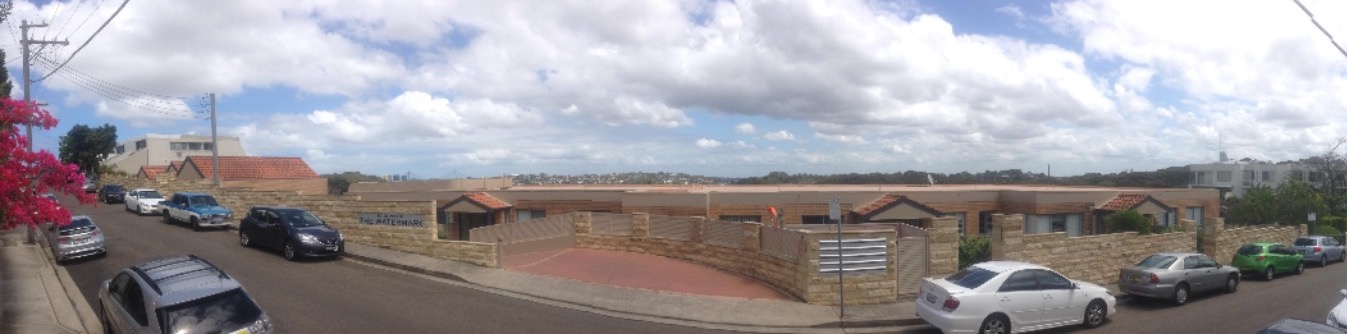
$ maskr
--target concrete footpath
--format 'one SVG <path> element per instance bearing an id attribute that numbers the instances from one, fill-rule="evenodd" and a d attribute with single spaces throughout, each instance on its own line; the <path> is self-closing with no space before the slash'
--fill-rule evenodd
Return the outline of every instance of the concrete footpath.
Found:
<path id="1" fill-rule="evenodd" d="M 63 268 L 54 265 L 54 259 L 44 244 L 26 244 L 26 232 L 21 228 L 0 232 L 0 333 L 102 333 L 101 325 L 73 281 Z"/>
<path id="2" fill-rule="evenodd" d="M 622 318 L 704 328 L 756 332 L 816 332 L 829 329 L 847 328 L 847 332 L 892 332 L 907 327 L 922 326 L 926 323 L 915 316 L 915 305 L 911 302 L 845 307 L 845 318 L 839 318 L 840 307 L 812 305 L 801 302 L 692 295 L 612 286 L 484 267 L 353 243 L 347 243 L 347 258 L 464 283 L 484 291 L 533 300 L 557 306 Z"/>

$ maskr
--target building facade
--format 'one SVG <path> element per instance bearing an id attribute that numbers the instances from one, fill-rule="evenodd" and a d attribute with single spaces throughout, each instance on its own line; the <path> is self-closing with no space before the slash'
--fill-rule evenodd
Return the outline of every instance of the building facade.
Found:
<path id="1" fill-rule="evenodd" d="M 118 143 L 103 161 L 103 164 L 113 166 L 118 170 L 134 175 L 138 173 L 142 166 L 169 165 L 175 161 L 182 162 L 187 156 L 200 155 L 211 155 L 213 146 L 210 136 L 192 135 L 146 135 Z M 218 136 L 219 149 L 217 153 L 221 156 L 246 156 L 238 137 Z"/>
<path id="2" fill-rule="evenodd" d="M 1231 162 L 1221 163 L 1188 165 L 1191 176 L 1189 185 L 1196 187 L 1216 188 L 1221 190 L 1225 197 L 1243 197 L 1249 188 L 1260 186 L 1275 188 L 1284 183 L 1294 180 L 1317 184 L 1324 181 L 1322 172 L 1315 172 L 1313 167 L 1298 163 Z"/>

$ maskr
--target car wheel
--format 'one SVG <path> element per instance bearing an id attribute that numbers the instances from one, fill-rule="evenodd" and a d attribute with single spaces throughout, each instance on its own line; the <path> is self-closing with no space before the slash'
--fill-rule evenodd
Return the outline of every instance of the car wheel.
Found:
<path id="1" fill-rule="evenodd" d="M 1272 281 L 1275 277 L 1275 271 L 1274 267 L 1270 266 L 1268 266 L 1265 270 L 1263 278 L 1267 281 Z"/>
<path id="2" fill-rule="evenodd" d="M 287 241 L 284 246 L 283 253 L 284 258 L 288 260 L 293 261 L 297 260 L 297 256 L 295 248 L 292 242 Z"/>
<path id="3" fill-rule="evenodd" d="M 240 240 L 240 244 L 244 247 L 251 247 L 250 239 L 248 235 L 242 231 L 241 230 L 239 234 Z"/>
<path id="4" fill-rule="evenodd" d="M 201 227 L 197 218 L 193 217 L 192 219 L 191 217 L 190 224 L 191 226 L 194 231 L 201 231 Z"/>
<path id="5" fill-rule="evenodd" d="M 1321 254 L 1319 262 L 1319 267 L 1326 267 L 1328 262 L 1327 261 L 1327 254 Z"/>
<path id="6" fill-rule="evenodd" d="M 1189 286 L 1185 283 L 1181 283 L 1176 286 L 1174 293 L 1172 297 L 1172 302 L 1177 305 L 1184 305 L 1188 299 L 1189 295 Z"/>
<path id="7" fill-rule="evenodd" d="M 1303 261 L 1299 263 L 1298 263 L 1294 273 L 1297 275 L 1303 274 L 1304 272 L 1305 265 L 1304 265 Z"/>
<path id="8" fill-rule="evenodd" d="M 1103 324 L 1106 317 L 1107 312 L 1105 304 L 1101 301 L 1095 300 L 1090 302 L 1085 311 L 1084 318 L 1084 325 L 1088 328 L 1096 328 Z"/>
<path id="9" fill-rule="evenodd" d="M 980 334 L 1007 334 L 1010 332 L 1009 327 L 1009 322 L 1004 315 L 994 314 L 987 317 L 982 323 L 978 332 Z"/>
<path id="10" fill-rule="evenodd" d="M 163 213 L 163 223 L 168 224 L 172 222 L 172 219 L 170 214 L 168 210 L 164 210 Z"/>
<path id="11" fill-rule="evenodd" d="M 1226 289 L 1226 293 L 1233 293 L 1237 291 L 1239 283 L 1239 279 L 1238 274 L 1231 274 L 1227 279 Z"/>

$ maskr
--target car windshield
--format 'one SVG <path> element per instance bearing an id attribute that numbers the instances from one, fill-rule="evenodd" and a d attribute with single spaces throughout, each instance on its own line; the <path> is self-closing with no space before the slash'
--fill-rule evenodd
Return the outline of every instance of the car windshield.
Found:
<path id="1" fill-rule="evenodd" d="M 123 187 L 118 185 L 109 185 L 105 186 L 105 191 L 117 192 L 124 191 Z"/>
<path id="2" fill-rule="evenodd" d="M 85 218 L 78 218 L 73 220 L 68 224 L 60 227 L 61 230 L 66 230 L 87 227 L 94 225 L 91 219 Z"/>
<path id="3" fill-rule="evenodd" d="M 965 269 L 945 278 L 945 280 L 968 289 L 975 289 L 997 275 L 997 273 L 974 266 Z"/>
<path id="4" fill-rule="evenodd" d="M 185 303 L 159 309 L 158 313 L 166 326 L 165 333 L 230 333 L 248 326 L 259 319 L 262 315 L 261 309 L 255 304 L 238 288 L 224 293 Z"/>
<path id="5" fill-rule="evenodd" d="M 163 198 L 161 194 L 156 191 L 141 191 L 136 194 L 137 197 L 144 199 L 148 199 Z"/>
<path id="6" fill-rule="evenodd" d="M 307 211 L 297 210 L 288 210 L 286 211 L 280 211 L 283 220 L 289 225 L 293 227 L 305 227 L 320 226 L 324 225 L 321 220 Z"/>
<path id="7" fill-rule="evenodd" d="M 193 197 L 189 199 L 190 203 L 190 206 L 218 206 L 218 204 L 213 197 L 205 196 L 199 197 Z"/>
<path id="8" fill-rule="evenodd" d="M 1156 269 L 1168 269 L 1176 260 L 1176 258 L 1172 256 L 1158 255 L 1153 255 L 1136 264 L 1137 267 Z"/>
<path id="9" fill-rule="evenodd" d="M 1310 238 L 1297 238 L 1294 242 L 1295 247 L 1296 246 L 1313 246 L 1317 244 L 1316 239 Z"/>
<path id="10" fill-rule="evenodd" d="M 1259 245 L 1248 244 L 1243 246 L 1237 250 L 1237 254 L 1242 255 L 1255 255 L 1263 253 L 1263 247 Z"/>

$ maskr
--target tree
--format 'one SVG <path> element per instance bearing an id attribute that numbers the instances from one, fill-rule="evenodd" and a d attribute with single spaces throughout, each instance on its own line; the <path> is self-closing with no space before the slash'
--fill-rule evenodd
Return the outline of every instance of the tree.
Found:
<path id="1" fill-rule="evenodd" d="M 60 137 L 60 157 L 62 162 L 76 164 L 85 175 L 98 175 L 99 169 L 103 155 L 112 151 L 116 144 L 116 127 L 107 123 L 95 129 L 83 124 L 74 126 L 67 135 Z"/>
<path id="2" fill-rule="evenodd" d="M 1341 213 L 1337 211 L 1339 205 L 1338 201 L 1339 197 L 1336 188 L 1343 185 L 1344 175 L 1347 174 L 1347 158 L 1336 152 L 1347 142 L 1347 138 L 1339 138 L 1324 154 L 1307 159 L 1308 164 L 1312 166 L 1314 172 L 1320 177 L 1319 184 L 1320 191 L 1325 194 L 1326 204 L 1328 209 L 1334 211 L 1326 213 L 1337 215 Z"/>
<path id="3" fill-rule="evenodd" d="M 52 153 L 45 150 L 30 153 L 27 147 L 27 139 L 19 128 L 24 125 L 30 125 L 45 130 L 52 128 L 58 121 L 47 112 L 30 103 L 5 98 L 0 100 L 0 168 L 0 228 L 9 229 L 20 226 L 32 226 L 45 222 L 69 223 L 70 211 L 38 195 L 49 192 L 59 192 L 73 195 L 82 203 L 93 203 L 93 197 L 82 190 L 85 178 L 74 164 L 61 164 Z"/>
<path id="4" fill-rule="evenodd" d="M 1328 210 L 1322 195 L 1314 190 L 1312 186 L 1304 182 L 1293 180 L 1282 184 L 1278 187 L 1276 192 L 1277 214 L 1278 220 L 1281 224 L 1292 225 L 1307 223 L 1312 231 L 1316 227 L 1314 222 L 1308 222 L 1308 213 L 1313 212 L 1320 215 L 1328 216 Z"/>
<path id="5" fill-rule="evenodd" d="M 334 195 L 341 195 L 348 191 L 351 184 L 362 182 L 379 182 L 383 181 L 380 177 L 373 175 L 369 175 L 354 171 L 350 171 L 337 174 L 327 174 L 321 176 L 327 179 L 329 194 Z"/>
<path id="6" fill-rule="evenodd" d="M 1279 218 L 1278 205 L 1275 192 L 1271 188 L 1260 185 L 1246 189 L 1245 195 L 1236 204 L 1232 204 L 1228 209 L 1228 221 L 1233 225 L 1250 225 L 1275 224 Z"/>
<path id="7" fill-rule="evenodd" d="M 1104 223 L 1110 233 L 1126 232 L 1130 231 L 1148 235 L 1151 231 L 1151 223 L 1149 219 L 1134 210 L 1123 210 L 1112 213 L 1104 217 Z"/>

